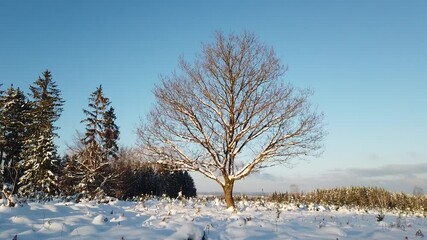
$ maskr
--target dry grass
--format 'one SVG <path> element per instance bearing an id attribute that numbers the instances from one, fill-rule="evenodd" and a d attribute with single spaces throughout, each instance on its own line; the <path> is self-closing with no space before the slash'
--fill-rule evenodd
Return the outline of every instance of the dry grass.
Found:
<path id="1" fill-rule="evenodd" d="M 271 195 L 269 200 L 282 203 L 311 204 L 310 203 L 327 205 L 339 207 L 344 206 L 368 209 L 389 210 L 393 211 L 418 212 L 423 212 L 425 216 L 427 213 L 427 197 L 422 195 L 411 195 L 403 193 L 395 193 L 387 191 L 385 189 L 373 187 L 352 187 L 348 188 L 319 189 L 311 192 L 303 193 L 274 193 Z"/>

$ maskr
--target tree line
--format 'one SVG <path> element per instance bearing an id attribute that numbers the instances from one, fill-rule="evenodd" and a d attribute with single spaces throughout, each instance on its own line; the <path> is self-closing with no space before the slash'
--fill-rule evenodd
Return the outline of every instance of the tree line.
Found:
<path id="1" fill-rule="evenodd" d="M 420 193 L 411 195 L 403 193 L 396 193 L 390 192 L 382 188 L 374 187 L 338 187 L 340 188 L 324 189 L 319 189 L 309 192 L 296 192 L 274 193 L 270 196 L 270 200 L 282 203 L 307 204 L 321 204 L 333 206 L 337 209 L 343 206 L 348 207 L 367 209 L 398 211 L 409 212 L 424 212 L 427 207 L 427 197 Z"/>
<path id="2" fill-rule="evenodd" d="M 187 172 L 181 171 L 172 171 L 168 168 L 144 161 L 133 151 L 119 149 L 118 142 L 120 133 L 119 128 L 116 124 L 116 115 L 109 99 L 104 96 L 102 86 L 97 87 L 95 91 L 90 95 L 87 109 L 83 109 L 85 117 L 81 122 L 85 125 L 85 132 L 78 138 L 65 156 L 61 157 L 54 142 L 55 138 L 59 137 L 56 131 L 60 128 L 54 124 L 60 117 L 63 110 L 64 101 L 60 90 L 47 69 L 30 87 L 28 97 L 20 88 L 16 88 L 12 85 L 5 91 L 0 87 L 0 186 L 2 190 L 2 198 L 6 198 L 10 207 L 15 204 L 14 195 L 29 198 L 43 198 L 57 196 L 75 196 L 93 199 L 101 199 L 108 195 L 120 198 L 130 198 L 144 194 L 177 196 L 179 191 L 186 196 L 196 196 L 196 191 L 193 180 Z"/>

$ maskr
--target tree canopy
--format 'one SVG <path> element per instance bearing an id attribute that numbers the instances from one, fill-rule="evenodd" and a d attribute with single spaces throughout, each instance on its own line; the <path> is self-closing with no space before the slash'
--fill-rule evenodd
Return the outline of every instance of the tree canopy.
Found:
<path id="1" fill-rule="evenodd" d="M 214 42 L 209 44 L 203 44 L 201 54 L 197 55 L 193 64 L 181 59 L 179 63 L 179 72 L 162 78 L 160 84 L 155 87 L 154 92 L 156 101 L 146 121 L 142 123 L 138 130 L 139 138 L 144 153 L 150 158 L 162 163 L 172 165 L 179 169 L 197 171 L 220 184 L 223 189 L 228 207 L 235 205 L 232 196 L 234 182 L 264 168 L 288 163 L 291 159 L 319 154 L 324 133 L 322 126 L 322 115 L 312 107 L 309 101 L 311 91 L 304 89 L 297 89 L 282 79 L 286 70 L 276 55 L 274 49 L 260 42 L 255 35 L 247 32 L 240 35 L 231 34 L 226 36 L 219 31 Z"/>

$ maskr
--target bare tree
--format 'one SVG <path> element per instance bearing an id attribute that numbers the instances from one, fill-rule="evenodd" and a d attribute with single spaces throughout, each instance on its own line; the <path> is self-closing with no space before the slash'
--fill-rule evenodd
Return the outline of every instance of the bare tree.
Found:
<path id="1" fill-rule="evenodd" d="M 259 42 L 252 33 L 225 36 L 221 33 L 217 33 L 215 43 L 202 45 L 202 54 L 197 55 L 193 65 L 180 58 L 180 74 L 174 73 L 169 77 L 162 77 L 162 83 L 154 88 L 156 102 L 147 119 L 138 129 L 139 140 L 145 154 L 158 162 L 172 165 L 179 169 L 197 171 L 220 184 L 223 189 L 227 207 L 234 207 L 233 188 L 235 181 L 242 179 L 260 169 L 286 163 L 291 159 L 319 154 L 321 147 L 320 143 L 324 136 L 322 125 L 322 114 L 318 114 L 310 105 L 308 98 L 312 93 L 308 90 L 299 90 L 283 82 L 282 78 L 286 70 L 277 57 L 273 49 Z"/>

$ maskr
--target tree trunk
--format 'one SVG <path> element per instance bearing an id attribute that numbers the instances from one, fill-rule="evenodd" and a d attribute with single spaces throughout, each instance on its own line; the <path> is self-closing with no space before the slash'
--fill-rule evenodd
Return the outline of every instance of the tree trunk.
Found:
<path id="1" fill-rule="evenodd" d="M 226 202 L 227 208 L 233 207 L 234 209 L 235 205 L 233 197 L 233 193 L 234 181 L 226 180 L 224 187 L 223 185 L 224 197 Z"/>
<path id="2" fill-rule="evenodd" d="M 10 207 L 14 207 L 15 205 L 15 203 L 12 192 L 7 189 L 7 186 L 3 186 L 3 189 L 1 193 L 2 193 L 4 197 L 7 201 L 7 206 Z"/>

